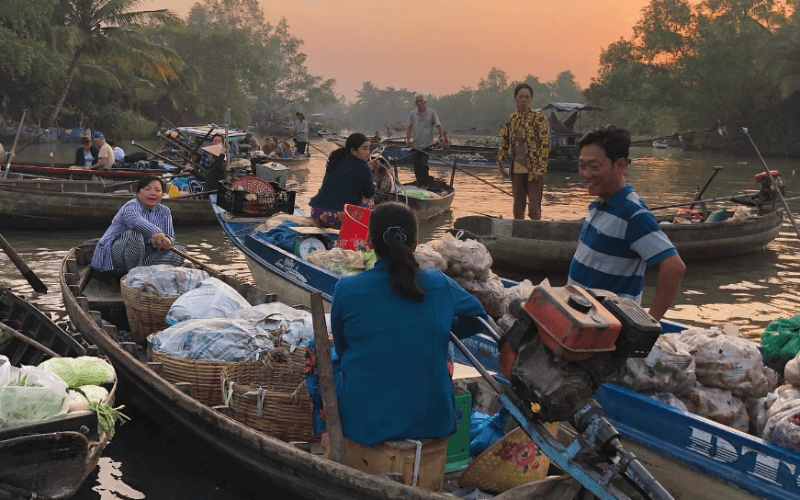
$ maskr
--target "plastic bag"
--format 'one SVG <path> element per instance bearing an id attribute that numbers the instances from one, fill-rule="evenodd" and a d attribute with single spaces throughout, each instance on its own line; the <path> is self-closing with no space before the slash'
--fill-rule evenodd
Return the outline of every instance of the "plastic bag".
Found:
<path id="1" fill-rule="evenodd" d="M 748 431 L 750 423 L 748 413 L 744 403 L 741 399 L 735 396 L 728 390 L 702 386 L 699 383 L 696 387 L 680 398 L 685 404 L 688 410 L 701 416 L 744 432 Z"/>
<path id="2" fill-rule="evenodd" d="M 329 270 L 341 275 L 353 275 L 363 271 L 367 268 L 365 261 L 365 256 L 364 252 L 356 250 L 344 249 L 337 247 L 327 250 L 318 250 L 311 253 L 305 260 L 311 263 Z"/>
<path id="3" fill-rule="evenodd" d="M 445 272 L 448 266 L 448 263 L 440 253 L 435 250 L 429 245 L 424 243 L 418 245 L 414 253 L 415 258 L 422 269 L 436 269 Z"/>
<path id="4" fill-rule="evenodd" d="M 672 407 L 680 409 L 686 411 L 688 411 L 685 403 L 672 393 L 666 392 L 654 392 L 654 393 L 647 395 L 651 398 Z"/>
<path id="5" fill-rule="evenodd" d="M 629 358 L 621 373 L 615 378 L 614 382 L 639 392 L 652 391 L 673 393 L 678 396 L 682 395 L 693 389 L 696 384 L 695 363 L 687 345 L 681 341 L 679 334 L 664 334 L 657 339 L 655 345 L 646 358 Z"/>
<path id="6" fill-rule="evenodd" d="M 763 353 L 763 358 L 769 366 L 779 372 L 783 372 L 785 363 L 790 360 L 794 359 L 800 351 L 800 313 L 790 318 L 778 318 L 774 320 L 767 326 L 762 334 L 761 341 Z"/>
<path id="7" fill-rule="evenodd" d="M 693 350 L 696 369 L 697 381 L 705 386 L 728 390 L 738 396 L 749 397 L 763 397 L 769 392 L 768 383 L 764 373 L 764 366 L 761 353 L 755 343 L 738 337 L 723 334 L 719 329 L 706 330 L 693 328 L 681 332 L 681 340 L 689 345 Z"/>
<path id="8" fill-rule="evenodd" d="M 228 317 L 230 313 L 250 306 L 246 299 L 230 286 L 216 278 L 210 277 L 200 282 L 198 287 L 180 296 L 171 306 L 165 320 L 169 326 L 189 319 L 214 318 L 223 318 Z"/>
<path id="9" fill-rule="evenodd" d="M 783 372 L 786 383 L 793 385 L 800 388 L 800 355 L 796 355 L 786 363 Z"/>
<path id="10" fill-rule="evenodd" d="M 254 229 L 255 232 L 265 232 L 275 228 L 285 221 L 288 220 L 296 223 L 297 226 L 302 227 L 312 227 L 316 226 L 315 221 L 309 217 L 291 214 L 279 213 L 268 218 L 261 224 Z"/>
<path id="11" fill-rule="evenodd" d="M 70 387 L 78 387 L 86 385 L 99 385 L 103 383 L 112 382 L 115 380 L 115 372 L 113 366 L 103 359 L 97 357 L 87 356 L 72 358 L 51 358 L 39 364 L 38 368 L 48 372 L 54 373 Z"/>
<path id="12" fill-rule="evenodd" d="M 218 319 L 196 319 L 183 321 L 160 332 L 150 335 L 147 339 L 152 343 L 154 351 L 185 359 L 221 361 L 258 361 L 260 351 L 272 349 L 269 333 L 260 327 L 245 320 Z"/>
<path id="13" fill-rule="evenodd" d="M 453 278 L 462 288 L 476 297 L 482 305 L 487 314 L 495 318 L 501 318 L 506 311 L 502 310 L 505 297 L 505 289 L 499 277 L 490 271 L 490 277 L 484 281 L 476 280 L 469 280 L 459 277 Z"/>
<path id="14" fill-rule="evenodd" d="M 160 264 L 151 266 L 143 266 L 132 268 L 121 281 L 133 289 L 164 296 L 179 296 L 199 286 L 200 282 L 209 277 L 207 272 L 197 269 Z"/>
<path id="15" fill-rule="evenodd" d="M 770 416 L 767 422 L 762 435 L 763 439 L 793 451 L 800 454 L 800 399 L 789 399 L 775 402 L 770 410 Z"/>
<path id="16" fill-rule="evenodd" d="M 40 422 L 67 412 L 66 395 L 67 384 L 53 373 L 35 367 L 23 366 L 15 377 L 5 386 L 0 389 L 0 425 L 7 426 Z"/>
<path id="17" fill-rule="evenodd" d="M 751 398 L 745 401 L 746 406 L 751 424 L 751 430 L 756 436 L 761 436 L 768 420 L 768 413 L 773 404 L 779 399 L 778 395 L 773 392 L 762 398 Z"/>
<path id="18" fill-rule="evenodd" d="M 5 355 L 0 355 L 0 388 L 4 387 L 9 382 L 11 369 L 11 365 L 9 360 Z"/>
<path id="19" fill-rule="evenodd" d="M 441 238 L 429 243 L 430 247 L 441 254 L 448 263 L 447 274 L 452 277 L 460 277 L 466 280 L 486 281 L 490 276 L 490 270 L 492 263 L 491 255 L 483 244 L 471 239 L 464 241 L 459 240 L 448 232 Z"/>
<path id="20" fill-rule="evenodd" d="M 228 319 L 236 319 L 251 322 L 272 333 L 277 332 L 283 340 L 290 345 L 290 352 L 293 352 L 295 348 L 314 338 L 313 323 L 310 312 L 298 310 L 279 302 L 271 302 L 238 310 L 228 315 Z M 330 315 L 326 313 L 326 320 L 329 324 Z"/>
<path id="21" fill-rule="evenodd" d="M 501 407 L 495 415 L 490 416 L 473 409 L 471 413 L 470 428 L 470 457 L 474 458 L 487 449 L 492 444 L 503 437 L 507 419 L 509 412 L 505 407 Z"/>
<path id="22" fill-rule="evenodd" d="M 504 296 L 501 308 L 504 314 L 508 313 L 511 302 L 518 299 L 527 300 L 532 294 L 534 287 L 533 283 L 530 280 L 526 279 L 512 287 L 504 289 Z"/>

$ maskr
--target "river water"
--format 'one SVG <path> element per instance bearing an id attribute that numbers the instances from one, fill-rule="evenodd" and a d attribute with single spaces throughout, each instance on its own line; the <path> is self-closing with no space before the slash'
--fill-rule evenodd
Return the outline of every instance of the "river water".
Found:
<path id="1" fill-rule="evenodd" d="M 698 326 L 724 326 L 738 329 L 740 335 L 757 340 L 767 324 L 777 317 L 795 315 L 800 309 L 800 267 L 798 235 L 787 221 L 780 234 L 765 251 L 743 257 L 702 263 L 689 264 L 674 306 L 666 313 L 666 318 Z M 238 493 L 236 486 L 197 468 L 196 458 L 184 455 L 178 445 L 135 409 L 125 408 L 133 420 L 120 428 L 112 444 L 108 447 L 99 467 L 75 498 L 84 499 L 139 499 L 162 500 L 182 498 L 197 498 L 221 500 L 248 498 Z M 691 200 L 696 187 L 704 185 L 716 166 L 723 166 L 703 197 L 727 197 L 745 190 L 759 189 L 752 176 L 764 170 L 757 156 L 740 158 L 709 153 L 633 148 L 628 180 L 651 207 Z M 70 248 L 88 239 L 101 236 L 102 231 L 32 232 L 7 230 L 2 233 L 29 266 L 49 288 L 48 294 L 35 294 L 5 255 L 0 256 L 0 280 L 17 293 L 31 300 L 56 319 L 66 321 L 57 281 L 60 262 Z M 510 182 L 503 180 L 495 170 L 487 171 L 472 169 L 471 173 L 479 178 L 459 172 L 455 176 L 456 194 L 451 211 L 422 225 L 421 241 L 441 236 L 457 217 L 478 214 L 511 217 L 511 198 L 488 184 L 510 191 Z M 220 227 L 178 231 L 177 238 L 197 257 L 245 280 L 251 280 L 243 256 L 224 236 Z M 582 219 L 591 200 L 576 173 L 547 173 L 543 209 L 544 220 Z M 288 182 L 296 186 L 298 204 L 305 208 L 321 183 L 326 156 L 335 147 L 323 140 L 311 140 L 312 158 L 306 169 L 292 171 Z M 75 145 L 42 144 L 29 147 L 18 156 L 19 160 L 46 161 L 51 150 L 57 161 L 73 161 Z M 783 172 L 787 198 L 800 194 L 799 166 L 793 160 L 767 158 L 768 167 Z M 647 274 L 643 301 L 646 306 L 653 297 L 654 275 Z M 401 168 L 401 180 L 413 180 L 413 173 Z M 789 200 L 793 213 L 800 211 L 800 200 Z M 433 169 L 433 173 L 449 180 L 450 171 Z M 564 276 L 551 276 L 555 283 L 564 282 Z M 531 277 L 535 283 L 543 277 Z"/>

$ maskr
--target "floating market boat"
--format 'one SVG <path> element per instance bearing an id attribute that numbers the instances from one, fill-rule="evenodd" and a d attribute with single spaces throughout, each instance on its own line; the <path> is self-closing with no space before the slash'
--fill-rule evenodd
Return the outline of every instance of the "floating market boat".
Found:
<path id="1" fill-rule="evenodd" d="M 76 492 L 89 474 L 94 470 L 109 440 L 105 433 L 98 434 L 98 421 L 96 412 L 75 412 L 41 422 L 0 428 L 0 498 L 68 498 Z M 35 366 L 51 357 L 46 348 L 63 358 L 97 354 L 97 349 L 86 344 L 81 334 L 68 334 L 34 306 L 4 287 L 0 287 L 0 353 L 8 357 L 12 367 Z M 116 382 L 109 386 L 109 395 L 104 402 L 113 406 L 116 389 Z M 8 329 L 12 329 L 31 341 L 27 342 L 16 336 L 9 336 Z"/>
<path id="2" fill-rule="evenodd" d="M 132 169 L 114 168 L 103 170 L 93 170 L 86 168 L 74 167 L 66 163 L 51 163 L 21 162 L 11 164 L 9 176 L 19 174 L 30 178 L 35 177 L 54 178 L 70 180 L 95 180 L 100 179 L 121 181 L 139 179 L 144 176 L 151 175 L 161 176 L 166 174 L 180 172 L 179 167 L 172 167 L 148 169 Z M 7 165 L 3 164 L 1 169 L 4 174 Z"/>
<path id="3" fill-rule="evenodd" d="M 395 193 L 377 190 L 375 198 L 376 203 L 391 201 L 407 204 L 414 212 L 419 220 L 428 220 L 449 210 L 455 195 L 455 189 L 442 180 L 432 178 L 426 190 L 419 188 L 412 183 L 403 183 Z"/>
<path id="4" fill-rule="evenodd" d="M 454 231 L 462 231 L 465 237 L 476 239 L 486 246 L 493 259 L 493 269 L 498 272 L 520 275 L 548 275 L 567 272 L 576 248 L 584 220 L 562 221 L 543 221 L 504 219 L 482 216 L 468 216 L 457 219 L 454 224 Z M 674 216 L 662 216 L 656 217 L 661 223 L 661 228 L 676 247 L 683 260 L 689 262 L 713 260 L 743 255 L 764 249 L 779 234 L 784 217 L 783 209 L 769 213 L 737 220 L 730 217 L 733 212 L 727 212 L 728 217 L 725 221 L 678 224 L 670 223 Z"/>
<path id="5" fill-rule="evenodd" d="M 800 499 L 800 488 L 796 481 L 796 471 L 800 470 L 800 455 L 701 417 L 665 405 L 659 402 L 611 384 L 604 384 L 595 396 L 606 411 L 608 417 L 626 439 L 626 445 L 667 489 L 677 498 L 740 499 L 768 498 L 774 500 L 789 498 Z M 334 287 L 342 276 L 310 263 L 263 240 L 252 230 L 264 220 L 231 217 L 223 210 L 215 207 L 220 223 L 228 237 L 244 255 L 254 280 L 261 289 L 274 291 L 288 298 L 288 302 L 309 305 L 308 293 L 320 290 L 329 307 Z M 463 341 L 470 351 L 487 369 L 499 373 L 497 344 L 486 335 L 476 335 Z M 664 333 L 681 331 L 686 326 L 668 321 L 661 321 Z M 505 287 L 515 286 L 517 282 L 501 278 Z M 457 360 L 466 364 L 467 360 L 456 351 Z"/>
<path id="6" fill-rule="evenodd" d="M 303 450 L 308 443 L 289 443 L 256 431 L 227 416 L 228 406 L 205 406 L 191 396 L 191 383 L 172 384 L 161 376 L 165 367 L 159 362 L 148 362 L 145 351 L 135 343 L 122 340 L 117 331 L 128 326 L 119 284 L 115 279 L 104 279 L 89 270 L 95 244 L 86 244 L 69 251 L 62 263 L 60 285 L 65 306 L 72 322 L 109 357 L 120 379 L 128 390 L 125 395 L 158 425 L 180 440 L 186 452 L 205 460 L 205 468 L 242 489 L 262 492 L 271 485 L 282 488 L 301 498 L 312 500 L 323 498 L 337 500 L 393 498 L 399 500 L 447 500 L 452 496 L 396 482 L 383 475 L 371 475 Z M 525 485 L 525 492 L 532 492 L 533 498 L 550 498 L 571 491 L 565 499 L 572 498 L 580 488 L 572 488 L 568 478 L 550 479 Z M 222 275 L 216 275 L 243 295 L 252 304 L 274 301 L 276 296 Z M 512 489 L 497 497 L 505 500 L 521 498 Z M 612 484 L 607 482 L 600 487 L 618 492 Z"/>
<path id="7" fill-rule="evenodd" d="M 133 197 L 138 180 L 115 183 L 101 181 L 33 180 L 0 179 L 0 227 L 37 230 L 98 229 L 106 229 L 121 206 Z M 164 198 L 162 203 L 171 209 L 174 225 L 179 227 L 209 225 L 216 224 L 216 218 L 207 201 L 199 195 L 186 195 L 173 198 Z"/>

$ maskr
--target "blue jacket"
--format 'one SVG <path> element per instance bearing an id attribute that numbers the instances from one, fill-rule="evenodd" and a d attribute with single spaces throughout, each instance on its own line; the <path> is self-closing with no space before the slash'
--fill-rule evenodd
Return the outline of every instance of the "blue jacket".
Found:
<path id="1" fill-rule="evenodd" d="M 76 151 L 76 155 L 74 165 L 79 166 L 85 166 L 85 155 L 83 147 L 79 147 Z M 92 165 L 97 164 L 99 151 L 93 144 L 90 148 L 90 152 L 93 158 Z"/>
<path id="2" fill-rule="evenodd" d="M 347 154 L 345 158 L 338 162 L 332 172 L 326 172 L 321 186 L 318 192 L 310 201 L 310 205 L 314 208 L 329 210 L 342 211 L 345 204 L 362 205 L 362 198 L 372 198 L 375 194 L 371 171 L 367 164 L 351 154 Z"/>
<path id="3" fill-rule="evenodd" d="M 421 304 L 405 298 L 391 290 L 386 262 L 379 259 L 374 268 L 351 277 L 343 277 L 335 287 L 331 312 L 331 325 L 335 349 L 341 361 L 336 377 L 336 387 L 343 434 L 353 441 L 372 446 L 388 440 L 405 439 L 444 438 L 456 430 L 454 390 L 447 366 L 450 328 L 462 338 L 482 331 L 476 320 L 454 318 L 462 316 L 486 315 L 478 300 L 438 270 L 420 270 L 418 280 L 427 293 Z"/>

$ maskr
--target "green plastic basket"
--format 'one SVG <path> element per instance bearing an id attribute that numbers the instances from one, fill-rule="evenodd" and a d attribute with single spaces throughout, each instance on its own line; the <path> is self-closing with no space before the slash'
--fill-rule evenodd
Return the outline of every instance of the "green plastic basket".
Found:
<path id="1" fill-rule="evenodd" d="M 456 433 L 451 436 L 448 443 L 445 473 L 462 470 L 469 464 L 470 452 L 469 454 L 470 432 L 471 400 L 471 393 L 457 388 L 455 398 L 457 424 Z"/>

